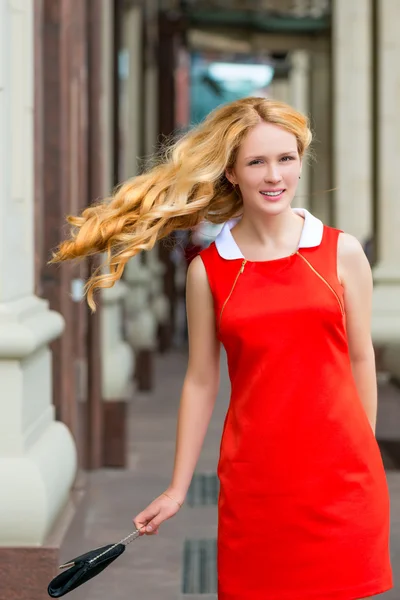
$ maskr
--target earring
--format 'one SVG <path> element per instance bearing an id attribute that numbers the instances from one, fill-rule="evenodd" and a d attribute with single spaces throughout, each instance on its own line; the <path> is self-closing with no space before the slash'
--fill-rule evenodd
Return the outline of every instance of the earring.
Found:
<path id="1" fill-rule="evenodd" d="M 301 176 L 299 176 L 299 179 L 301 179 Z"/>

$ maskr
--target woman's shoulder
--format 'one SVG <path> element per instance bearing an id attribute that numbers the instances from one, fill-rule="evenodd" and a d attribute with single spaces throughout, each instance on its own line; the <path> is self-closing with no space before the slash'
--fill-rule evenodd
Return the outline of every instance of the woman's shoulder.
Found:
<path id="1" fill-rule="evenodd" d="M 355 236 L 341 230 L 337 230 L 338 232 L 338 254 L 343 258 L 352 259 L 352 258 L 361 256 L 366 254 L 365 253 L 361 243 Z"/>
<path id="2" fill-rule="evenodd" d="M 356 237 L 338 228 L 325 224 L 324 225 L 324 237 L 334 239 L 337 243 L 338 254 L 345 256 L 349 256 L 360 255 L 360 253 L 364 253 L 363 247 Z"/>
<path id="3" fill-rule="evenodd" d="M 340 275 L 340 279 L 343 284 L 350 280 L 370 280 L 372 276 L 369 262 L 363 247 L 357 238 L 352 235 L 342 231 L 339 235 L 337 253 L 338 267 L 338 271 Z"/>
<path id="4" fill-rule="evenodd" d="M 365 253 L 362 245 L 356 237 L 346 232 L 341 229 L 324 224 L 324 238 L 326 242 L 329 240 L 334 241 L 337 246 L 337 254 L 338 260 L 349 262 L 356 261 L 365 258 Z"/>

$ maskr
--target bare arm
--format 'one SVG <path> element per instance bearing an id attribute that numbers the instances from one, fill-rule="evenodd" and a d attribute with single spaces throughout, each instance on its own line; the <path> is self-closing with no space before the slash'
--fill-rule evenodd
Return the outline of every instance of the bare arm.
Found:
<path id="1" fill-rule="evenodd" d="M 219 386 L 220 352 L 220 344 L 215 335 L 215 320 L 212 297 L 203 263 L 200 257 L 196 257 L 191 263 L 188 270 L 186 294 L 189 342 L 189 355 L 187 371 L 184 381 L 178 417 L 175 460 L 172 481 L 169 489 L 177 496 L 180 501 L 184 500 L 202 447 L 213 410 Z"/>
<path id="2" fill-rule="evenodd" d="M 200 257 L 196 257 L 191 263 L 188 270 L 186 294 L 189 341 L 189 356 L 187 370 L 184 381 L 178 414 L 175 458 L 172 479 L 169 487 L 165 491 L 171 498 L 162 494 L 151 503 L 147 508 L 133 519 L 137 528 L 147 524 L 152 527 L 152 533 L 156 533 L 159 526 L 163 521 L 174 516 L 179 509 L 178 503 L 184 502 L 200 453 L 212 414 L 219 386 L 220 368 L 220 344 L 216 337 L 213 301 L 204 265 Z"/>
<path id="3" fill-rule="evenodd" d="M 375 435 L 377 412 L 377 388 L 376 371 L 374 351 L 371 336 L 371 322 L 373 282 L 370 266 L 363 250 L 357 239 L 347 234 L 340 234 L 338 248 L 338 274 L 344 289 L 344 297 L 348 339 L 350 356 L 353 374 L 359 395 L 365 410 L 372 429 Z"/>

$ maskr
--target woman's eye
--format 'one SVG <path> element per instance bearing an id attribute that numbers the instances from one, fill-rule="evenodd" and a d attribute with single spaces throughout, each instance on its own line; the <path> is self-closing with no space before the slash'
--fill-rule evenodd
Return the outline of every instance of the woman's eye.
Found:
<path id="1" fill-rule="evenodd" d="M 280 159 L 280 162 L 286 162 L 295 160 L 296 159 L 292 156 L 285 156 Z M 250 162 L 249 163 L 250 167 L 252 165 L 256 165 L 264 163 L 262 159 L 255 159 Z"/>

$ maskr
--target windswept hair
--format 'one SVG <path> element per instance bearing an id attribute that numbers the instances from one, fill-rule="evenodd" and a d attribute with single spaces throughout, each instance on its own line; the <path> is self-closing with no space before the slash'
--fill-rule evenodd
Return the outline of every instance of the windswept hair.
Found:
<path id="1" fill-rule="evenodd" d="M 53 256 L 51 263 L 63 261 L 105 252 L 109 273 L 99 269 L 87 280 L 85 289 L 89 306 L 95 311 L 93 293 L 96 288 L 110 288 L 121 277 L 127 261 L 142 250 L 151 250 L 156 242 L 174 231 L 191 229 L 204 220 L 219 224 L 242 214 L 242 198 L 225 176 L 225 172 L 234 166 L 240 144 L 249 130 L 262 121 L 276 125 L 295 135 L 299 154 L 302 158 L 311 142 L 312 136 L 307 118 L 285 103 L 265 98 L 249 97 L 222 106 L 210 113 L 204 121 L 167 148 L 163 161 L 145 173 L 128 180 L 120 186 L 112 197 L 86 208 L 80 216 L 68 216 L 67 221 L 72 225 L 71 238 L 62 242 Z"/>

